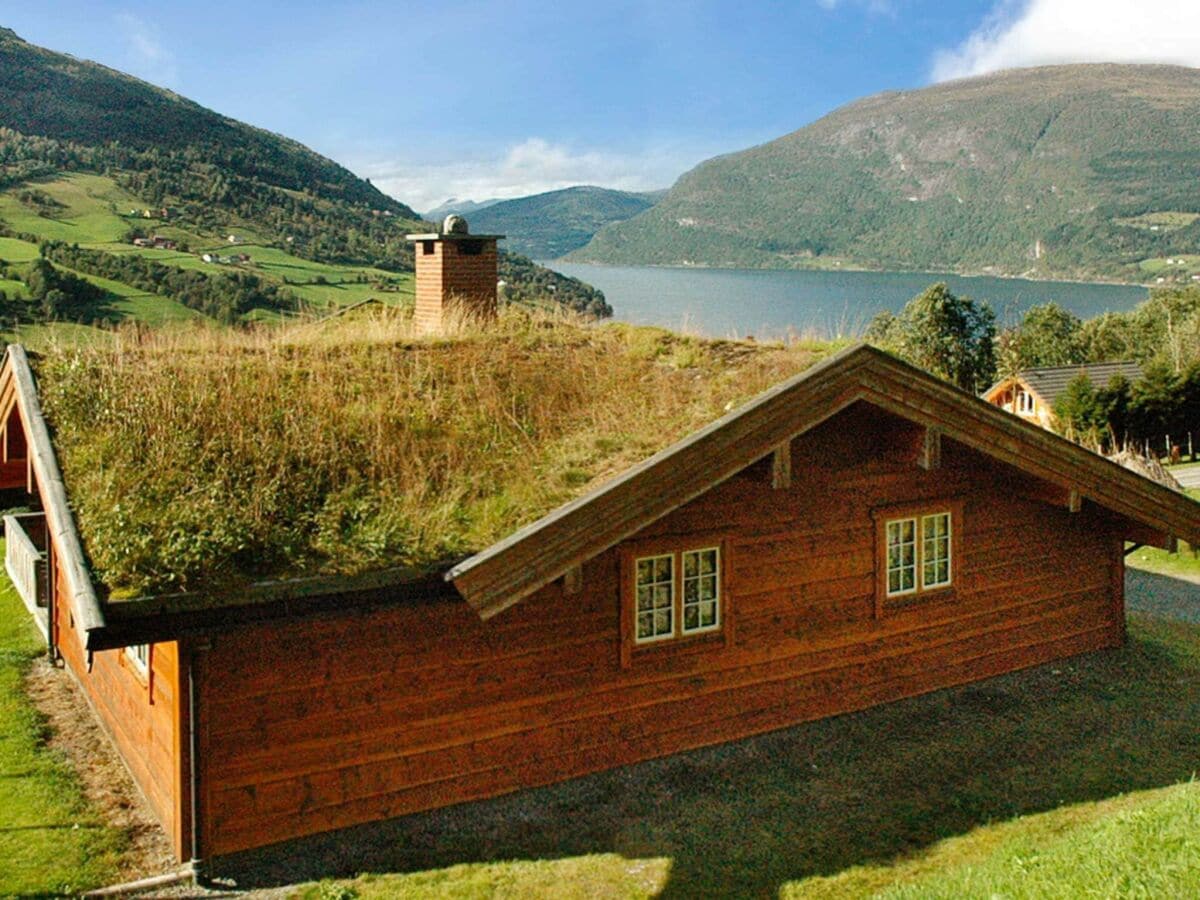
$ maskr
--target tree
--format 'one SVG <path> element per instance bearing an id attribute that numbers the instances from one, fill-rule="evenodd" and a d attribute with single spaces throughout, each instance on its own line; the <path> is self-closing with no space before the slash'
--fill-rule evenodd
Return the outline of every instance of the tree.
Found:
<path id="1" fill-rule="evenodd" d="M 1132 384 L 1125 376 L 1118 374 L 1112 377 L 1107 385 L 1096 392 L 1096 403 L 1099 414 L 1102 418 L 1101 427 L 1108 432 L 1108 438 L 1105 442 L 1111 445 L 1114 449 L 1123 447 L 1129 438 L 1132 425 L 1130 409 L 1132 400 Z"/>
<path id="2" fill-rule="evenodd" d="M 1020 369 L 1047 366 L 1062 366 L 1085 362 L 1085 356 L 1081 335 L 1083 323 L 1081 319 L 1053 302 L 1031 307 L 1025 314 L 1015 336 L 1015 352 Z"/>
<path id="3" fill-rule="evenodd" d="M 1086 440 L 1094 444 L 1099 444 L 1101 436 L 1107 425 L 1097 397 L 1097 392 L 1086 374 L 1082 373 L 1071 381 L 1054 406 L 1055 415 L 1059 431 L 1072 440 L 1081 441 Z"/>
<path id="4" fill-rule="evenodd" d="M 1130 415 L 1136 436 L 1140 439 L 1150 443 L 1156 451 L 1166 449 L 1160 442 L 1167 435 L 1181 430 L 1182 393 L 1181 382 L 1164 362 L 1147 367 L 1142 378 L 1133 386 L 1130 405 Z"/>
<path id="5" fill-rule="evenodd" d="M 1089 362 L 1099 362 L 1142 358 L 1142 354 L 1135 354 L 1133 350 L 1136 342 L 1129 315 L 1107 312 L 1083 323 L 1078 338 L 1084 359 Z"/>
<path id="6" fill-rule="evenodd" d="M 978 393 L 994 381 L 996 373 L 995 341 L 996 337 L 995 314 L 989 304 L 953 294 L 945 283 L 936 283 L 909 301 L 897 316 L 885 311 L 876 316 L 867 330 L 866 339 L 919 367 L 974 393 Z"/>

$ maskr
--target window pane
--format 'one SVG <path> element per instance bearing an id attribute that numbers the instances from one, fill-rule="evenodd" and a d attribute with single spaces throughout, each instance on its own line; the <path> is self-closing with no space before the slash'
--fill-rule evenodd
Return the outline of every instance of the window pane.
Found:
<path id="1" fill-rule="evenodd" d="M 644 586 L 638 588 L 637 597 L 637 607 L 639 611 L 649 610 L 653 608 L 653 588 Z"/>
<path id="2" fill-rule="evenodd" d="M 699 585 L 696 579 L 687 579 L 685 575 L 684 590 L 684 598 L 685 604 L 695 602 L 699 599 Z"/>
<path id="3" fill-rule="evenodd" d="M 637 580 L 638 584 L 648 584 L 654 580 L 654 561 L 651 559 L 639 559 L 637 562 Z"/>
<path id="4" fill-rule="evenodd" d="M 659 610 L 654 613 L 654 633 L 656 636 L 670 633 L 672 629 L 671 623 L 672 611 L 670 608 L 663 610 Z"/>
<path id="5" fill-rule="evenodd" d="M 699 607 L 696 605 L 687 605 L 684 610 L 684 625 L 685 631 L 699 627 Z"/>
<path id="6" fill-rule="evenodd" d="M 653 615 L 649 613 L 643 613 L 638 615 L 637 620 L 637 637 L 641 639 L 653 636 Z"/>
<path id="7" fill-rule="evenodd" d="M 672 592 L 669 584 L 655 587 L 655 609 L 669 608 L 672 604 Z"/>
<path id="8" fill-rule="evenodd" d="M 655 572 L 655 580 L 659 582 L 666 581 L 671 579 L 671 569 L 672 559 L 669 557 L 659 557 L 655 562 L 656 569 Z"/>
<path id="9" fill-rule="evenodd" d="M 698 561 L 695 554 L 689 553 L 683 554 L 683 561 L 684 577 L 696 576 L 698 567 Z"/>
<path id="10" fill-rule="evenodd" d="M 716 622 L 716 603 L 714 601 L 701 604 L 701 627 L 712 627 Z"/>

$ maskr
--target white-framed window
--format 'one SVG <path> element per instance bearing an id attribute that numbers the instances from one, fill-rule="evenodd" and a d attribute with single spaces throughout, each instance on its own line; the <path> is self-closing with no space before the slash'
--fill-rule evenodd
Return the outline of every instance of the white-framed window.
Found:
<path id="1" fill-rule="evenodd" d="M 718 546 L 710 546 L 635 557 L 633 563 L 635 599 L 633 641 L 639 645 L 710 632 L 718 631 L 722 624 L 721 552 Z"/>
<path id="2" fill-rule="evenodd" d="M 140 673 L 145 674 L 148 672 L 150 656 L 150 644 L 128 645 L 125 649 L 126 656 Z"/>
<path id="3" fill-rule="evenodd" d="M 674 553 L 636 559 L 636 641 L 642 643 L 671 638 L 675 632 L 675 617 L 674 612 L 675 600 Z"/>
<path id="4" fill-rule="evenodd" d="M 913 518 L 904 518 L 886 522 L 887 548 L 887 596 L 895 596 L 915 592 L 917 564 L 916 557 L 916 536 L 917 520 Z"/>
<path id="5" fill-rule="evenodd" d="M 922 545 L 921 552 L 922 565 L 921 576 L 922 589 L 930 589 L 949 585 L 951 581 L 951 517 L 949 512 L 940 512 L 935 514 L 923 516 L 921 520 Z"/>
<path id="6" fill-rule="evenodd" d="M 714 547 L 682 552 L 683 588 L 683 601 L 682 632 L 694 633 L 718 629 L 720 625 L 720 587 L 718 574 L 719 562 L 719 548 Z"/>
<path id="7" fill-rule="evenodd" d="M 890 597 L 947 587 L 952 583 L 952 516 L 948 510 L 933 513 L 887 520 L 885 525 L 886 545 L 886 594 Z"/>
<path id="8" fill-rule="evenodd" d="M 1033 395 L 1024 389 L 1017 389 L 1017 411 L 1022 414 L 1031 415 L 1035 413 L 1035 399 Z"/>

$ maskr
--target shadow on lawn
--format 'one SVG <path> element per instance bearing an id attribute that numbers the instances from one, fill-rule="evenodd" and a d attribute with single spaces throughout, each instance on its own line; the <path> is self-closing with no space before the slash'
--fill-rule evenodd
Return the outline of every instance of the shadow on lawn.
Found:
<path id="1" fill-rule="evenodd" d="M 1200 628 L 1138 617 L 1128 647 L 1073 658 L 955 689 L 503 798 L 420 814 L 223 861 L 219 874 L 235 877 L 241 886 L 265 886 L 365 872 L 406 872 L 477 862 L 565 857 L 591 853 L 616 853 L 628 858 L 665 857 L 672 861 L 665 896 L 708 894 L 773 895 L 788 880 L 835 873 L 857 864 L 885 862 L 985 823 L 1189 779 L 1200 764 Z"/>

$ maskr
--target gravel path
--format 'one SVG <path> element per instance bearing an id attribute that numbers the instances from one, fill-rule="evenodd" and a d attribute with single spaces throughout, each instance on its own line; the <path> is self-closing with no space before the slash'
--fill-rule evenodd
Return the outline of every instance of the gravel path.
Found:
<path id="1" fill-rule="evenodd" d="M 1193 623 L 1200 623 L 1200 580 L 1192 580 L 1177 576 L 1169 576 L 1132 569 L 1126 569 L 1126 596 L 1127 606 L 1130 611 Z"/>
<path id="2" fill-rule="evenodd" d="M 1193 489 L 1200 489 L 1200 465 L 1190 465 L 1183 468 L 1170 469 L 1171 473 L 1184 488 Z"/>

